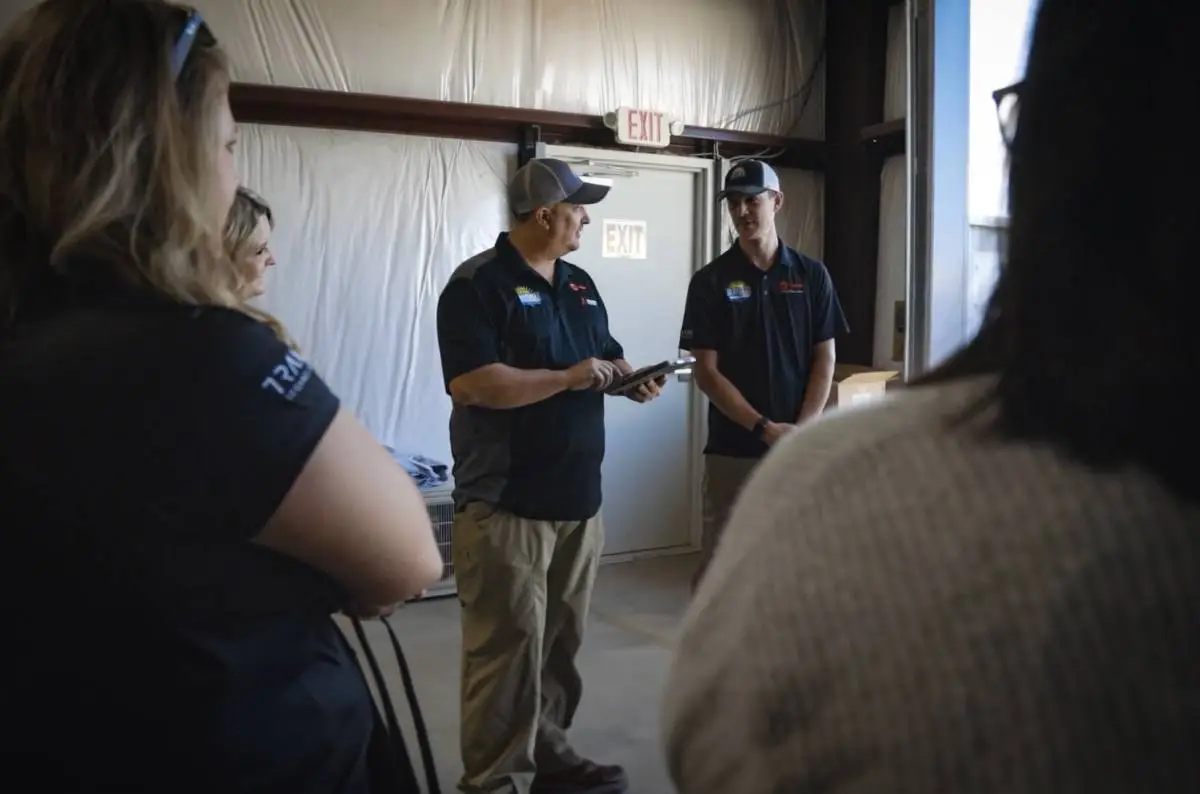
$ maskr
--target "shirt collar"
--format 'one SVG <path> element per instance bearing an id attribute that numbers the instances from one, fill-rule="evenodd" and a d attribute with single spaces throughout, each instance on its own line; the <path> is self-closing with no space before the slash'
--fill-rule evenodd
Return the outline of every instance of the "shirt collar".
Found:
<path id="1" fill-rule="evenodd" d="M 767 271 L 761 271 L 746 255 L 736 240 L 733 243 L 727 253 L 742 267 L 751 269 L 756 273 L 771 273 L 781 268 L 790 270 L 798 264 L 797 254 L 787 246 L 779 238 L 778 259 Z"/>
<path id="2" fill-rule="evenodd" d="M 498 235 L 494 248 L 514 273 L 526 276 L 533 276 L 540 282 L 544 280 L 524 259 L 520 253 L 511 242 L 507 232 L 503 232 Z M 569 281 L 571 268 L 570 264 L 561 259 L 557 259 L 555 264 L 554 281 L 553 285 L 555 289 L 563 289 Z"/>

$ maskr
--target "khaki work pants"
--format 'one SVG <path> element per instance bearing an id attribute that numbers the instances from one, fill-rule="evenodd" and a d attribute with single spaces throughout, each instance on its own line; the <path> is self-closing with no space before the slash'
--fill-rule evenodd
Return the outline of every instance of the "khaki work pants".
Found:
<path id="1" fill-rule="evenodd" d="M 709 454 L 704 456 L 704 466 L 702 484 L 703 514 L 701 561 L 692 579 L 692 589 L 695 590 L 712 560 L 716 548 L 737 498 L 742 488 L 759 461 L 753 458 L 740 458 Z"/>
<path id="2" fill-rule="evenodd" d="M 603 541 L 603 530 L 599 516 L 587 521 L 552 522 L 524 519 L 482 503 L 471 503 L 456 514 L 452 531 L 452 555 L 462 612 L 461 745 L 464 774 L 458 787 L 464 792 L 528 794 L 535 772 L 556 773 L 581 762 L 565 738 L 582 695 L 582 682 L 574 660 L 580 648 Z"/>

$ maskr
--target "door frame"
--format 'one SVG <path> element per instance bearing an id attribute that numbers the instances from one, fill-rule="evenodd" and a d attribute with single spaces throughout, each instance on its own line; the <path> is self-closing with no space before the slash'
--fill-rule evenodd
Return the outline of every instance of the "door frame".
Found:
<path id="1" fill-rule="evenodd" d="M 916 377 L 937 366 L 969 339 L 968 307 L 969 237 L 968 196 L 969 164 L 970 0 L 905 0 L 908 44 L 907 162 L 908 174 L 908 244 L 906 321 L 905 380 Z"/>
<path id="2" fill-rule="evenodd" d="M 593 165 L 599 168 L 606 166 L 635 171 L 639 168 L 690 173 L 695 177 L 694 249 L 696 254 L 692 269 L 693 274 L 711 261 L 720 249 L 720 207 L 716 200 L 720 161 L 712 158 L 671 155 L 538 143 L 536 157 L 554 157 L 568 163 L 583 176 L 587 175 L 587 167 Z M 689 388 L 688 456 L 691 473 L 689 480 L 689 541 L 688 545 L 602 556 L 602 562 L 618 562 L 693 553 L 701 549 L 703 512 L 702 507 L 703 438 L 705 430 L 706 405 L 704 396 L 689 378 L 687 384 L 675 384 Z"/>

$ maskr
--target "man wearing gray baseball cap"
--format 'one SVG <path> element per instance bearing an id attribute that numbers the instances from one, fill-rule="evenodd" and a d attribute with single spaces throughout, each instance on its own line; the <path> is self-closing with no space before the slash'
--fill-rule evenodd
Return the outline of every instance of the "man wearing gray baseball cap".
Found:
<path id="1" fill-rule="evenodd" d="M 452 555 L 462 615 L 461 749 L 464 767 L 461 791 L 513 794 L 595 794 L 626 791 L 627 781 L 621 767 L 598 765 L 575 754 L 565 737 L 582 694 L 575 658 L 581 644 L 602 543 L 600 470 L 604 454 L 604 391 L 618 375 L 632 371 L 609 328 L 605 305 L 588 273 L 560 258 L 578 249 L 582 230 L 589 222 L 587 207 L 605 198 L 610 188 L 583 181 L 560 159 L 534 159 L 516 172 L 507 189 L 515 224 L 490 248 L 457 268 L 439 299 L 437 325 L 444 380 L 453 403 L 450 429 L 455 481 Z M 630 396 L 641 403 L 657 395 L 662 382 L 649 384 Z"/>
<path id="2" fill-rule="evenodd" d="M 764 161 L 748 159 L 735 163 L 727 175 L 720 198 L 724 200 L 737 234 L 736 243 L 694 274 L 688 289 L 679 345 L 696 356 L 695 381 L 709 400 L 707 441 L 704 450 L 702 556 L 692 585 L 697 586 L 709 564 L 734 503 L 761 457 L 790 430 L 820 416 L 829 397 L 836 359 L 835 336 L 850 332 L 836 290 L 824 264 L 782 243 L 774 220 L 785 199 L 777 172 Z"/>

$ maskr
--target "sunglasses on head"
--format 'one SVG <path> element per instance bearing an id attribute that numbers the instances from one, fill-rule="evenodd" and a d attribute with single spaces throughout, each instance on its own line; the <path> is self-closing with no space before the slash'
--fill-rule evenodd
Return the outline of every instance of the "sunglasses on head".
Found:
<path id="1" fill-rule="evenodd" d="M 171 51 L 171 73 L 173 79 L 178 79 L 199 35 L 203 31 L 207 32 L 202 15 L 198 11 L 192 10 L 189 15 L 186 22 Z"/>

